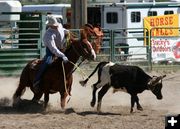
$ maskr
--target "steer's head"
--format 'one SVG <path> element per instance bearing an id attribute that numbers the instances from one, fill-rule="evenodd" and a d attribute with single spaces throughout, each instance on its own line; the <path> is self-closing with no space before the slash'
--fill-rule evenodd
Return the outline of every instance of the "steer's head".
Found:
<path id="1" fill-rule="evenodd" d="M 161 90 L 162 88 L 162 79 L 167 76 L 165 75 L 161 76 L 157 77 L 159 76 L 153 76 L 152 78 L 148 83 L 148 87 L 157 98 L 158 99 L 162 99 L 163 98 Z"/>

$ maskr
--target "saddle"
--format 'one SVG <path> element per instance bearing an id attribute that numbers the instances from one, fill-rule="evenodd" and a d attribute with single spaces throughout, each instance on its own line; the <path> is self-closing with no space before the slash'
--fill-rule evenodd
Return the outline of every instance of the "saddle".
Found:
<path id="1" fill-rule="evenodd" d="M 42 63 L 43 63 L 43 59 L 37 59 L 33 60 L 30 64 L 30 68 L 34 70 L 40 69 L 39 68 Z M 56 62 L 58 58 L 57 56 L 53 56 L 52 62 L 50 65 L 54 63 L 53 62 Z"/>
<path id="2" fill-rule="evenodd" d="M 37 70 L 39 68 L 43 61 L 42 59 L 37 59 L 33 60 L 30 64 L 30 68 L 34 70 Z"/>

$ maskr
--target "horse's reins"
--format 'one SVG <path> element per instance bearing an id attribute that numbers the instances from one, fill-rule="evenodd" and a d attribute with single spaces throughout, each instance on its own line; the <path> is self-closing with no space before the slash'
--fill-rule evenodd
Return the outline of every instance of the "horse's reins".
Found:
<path id="1" fill-rule="evenodd" d="M 73 73 L 75 72 L 78 67 L 80 71 L 79 65 L 80 66 L 84 61 L 84 60 L 85 59 L 81 60 L 81 63 L 80 61 L 78 65 L 74 64 L 72 63 L 74 62 L 69 62 L 75 66 L 75 68 L 70 72 Z M 84 74 L 83 71 L 82 73 Z"/>
<path id="2" fill-rule="evenodd" d="M 72 70 L 71 74 L 72 73 L 74 73 L 78 67 L 79 71 L 80 70 L 83 75 L 85 75 L 84 71 L 83 73 L 82 70 L 81 71 L 79 67 L 85 60 L 86 59 L 82 59 L 80 63 L 77 65 L 70 61 L 68 61 L 76 67 Z M 72 47 L 76 54 L 80 57 L 81 57 L 81 55 L 73 45 L 72 46 Z M 80 47 L 83 48 L 81 44 L 80 43 Z M 83 77 L 84 79 L 84 76 Z"/>

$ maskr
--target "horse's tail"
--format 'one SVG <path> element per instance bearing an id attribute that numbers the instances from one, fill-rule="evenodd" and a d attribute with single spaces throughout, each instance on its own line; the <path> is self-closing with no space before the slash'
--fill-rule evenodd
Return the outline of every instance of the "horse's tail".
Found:
<path id="1" fill-rule="evenodd" d="M 108 63 L 110 62 L 100 62 L 96 67 L 92 73 L 87 77 L 88 78 L 83 81 L 78 82 L 83 86 L 85 86 L 85 85 L 91 77 L 92 76 L 93 76 L 96 71 L 101 69 Z"/>
<path id="2" fill-rule="evenodd" d="M 19 84 L 14 94 L 13 95 L 13 103 L 14 107 L 15 105 L 20 99 L 20 98 L 24 93 L 26 89 L 26 86 L 28 86 L 30 78 L 29 73 L 29 67 L 30 69 L 29 65 L 31 62 L 27 64 L 24 68 L 21 74 Z"/>

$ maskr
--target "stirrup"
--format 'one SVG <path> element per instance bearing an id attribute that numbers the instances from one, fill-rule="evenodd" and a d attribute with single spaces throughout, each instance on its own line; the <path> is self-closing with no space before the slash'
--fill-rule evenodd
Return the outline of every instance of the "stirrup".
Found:
<path id="1" fill-rule="evenodd" d="M 36 81 L 33 85 L 33 89 L 35 93 L 39 93 L 41 91 L 40 86 L 40 81 Z"/>
<path id="2" fill-rule="evenodd" d="M 33 84 L 33 88 L 38 87 L 40 83 L 39 79 L 38 81 L 34 82 Z"/>

